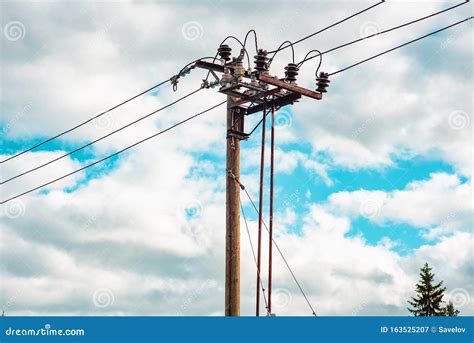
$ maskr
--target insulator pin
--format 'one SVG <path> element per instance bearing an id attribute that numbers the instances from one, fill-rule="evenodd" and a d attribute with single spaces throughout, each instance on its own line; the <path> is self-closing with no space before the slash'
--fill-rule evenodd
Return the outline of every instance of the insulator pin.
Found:
<path id="1" fill-rule="evenodd" d="M 316 78 L 316 83 L 317 87 L 316 91 L 320 93 L 325 93 L 327 92 L 326 88 L 329 86 L 330 80 L 328 79 L 329 75 L 328 73 L 320 72 L 319 77 Z"/>
<path id="2" fill-rule="evenodd" d="M 268 62 L 267 51 L 265 50 L 259 49 L 256 56 L 254 56 L 255 70 L 259 72 L 269 71 L 268 70 Z"/>
<path id="3" fill-rule="evenodd" d="M 237 59 L 235 58 L 233 59 L 234 71 L 234 75 L 238 76 L 241 80 L 245 73 L 245 68 L 243 67 L 243 63 L 241 59 Z"/>
<path id="4" fill-rule="evenodd" d="M 232 78 L 232 76 L 228 68 L 226 67 L 223 74 L 222 75 L 220 80 L 220 84 L 223 86 L 226 86 L 227 84 L 227 83 L 231 82 Z"/>
<path id="5" fill-rule="evenodd" d="M 226 62 L 230 60 L 231 58 L 230 59 L 232 49 L 227 45 L 225 44 L 221 45 L 220 45 L 218 49 L 218 54 L 222 60 L 226 61 Z"/>
<path id="6" fill-rule="evenodd" d="M 296 77 L 298 74 L 299 69 L 297 65 L 294 63 L 289 63 L 285 68 L 285 80 L 290 83 L 296 81 Z"/>

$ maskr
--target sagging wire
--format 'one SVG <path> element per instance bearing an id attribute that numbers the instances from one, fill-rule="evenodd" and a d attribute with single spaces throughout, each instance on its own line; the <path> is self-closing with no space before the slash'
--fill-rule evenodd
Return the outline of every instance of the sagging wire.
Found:
<path id="1" fill-rule="evenodd" d="M 301 286 L 289 264 L 274 238 L 272 238 L 272 241 L 283 260 L 292 277 L 296 284 L 299 290 L 303 296 L 307 304 L 311 311 L 313 316 L 317 316 L 315 311 L 307 296 Z M 231 174 L 232 177 L 237 183 L 240 187 L 245 193 L 255 211 L 259 216 L 259 211 L 256 205 L 246 188 L 237 177 L 233 174 Z M 269 233 L 269 229 L 263 220 L 263 225 Z"/>
<path id="2" fill-rule="evenodd" d="M 242 48 L 242 52 L 246 55 L 248 63 L 248 68 L 250 71 L 251 67 L 251 63 L 249 55 L 247 49 L 246 49 L 244 44 L 237 38 L 234 36 L 227 36 L 219 45 L 219 47 L 223 45 L 228 39 L 233 39 L 238 42 L 241 46 Z M 211 73 L 209 70 L 208 72 L 205 79 L 203 80 L 205 85 L 208 80 Z M 216 53 L 214 57 L 212 59 L 214 64 L 218 56 L 218 53 Z"/>
<path id="3" fill-rule="evenodd" d="M 330 73 L 328 73 L 328 76 L 331 76 L 347 70 L 364 63 L 395 50 L 423 39 L 435 34 L 441 32 L 457 25 L 461 24 L 474 18 L 473 16 L 467 18 L 437 30 L 402 44 L 392 48 L 370 57 L 353 64 L 337 71 Z"/>
<path id="4" fill-rule="evenodd" d="M 410 21 L 390 28 L 382 31 L 376 32 L 373 34 L 356 39 L 348 42 L 327 50 L 321 53 L 322 55 L 356 43 L 372 38 L 376 36 L 382 35 L 399 29 L 422 21 L 452 10 L 469 2 L 469 0 L 467 0 L 462 3 L 458 4 L 442 10 Z M 303 60 L 297 64 L 301 64 L 313 58 L 318 57 L 317 55 L 310 57 L 309 58 L 307 54 Z"/>
<path id="5" fill-rule="evenodd" d="M 253 257 L 255 264 L 257 268 L 257 272 L 260 273 L 258 269 L 257 261 L 252 241 L 248 223 L 246 217 L 241 198 L 239 196 L 239 200 L 242 214 L 246 228 Z M 268 305 L 267 298 L 266 298 L 264 285 L 262 279 L 260 278 L 261 287 L 266 309 L 268 314 Z"/>
<path id="6" fill-rule="evenodd" d="M 284 46 L 287 42 L 291 48 L 292 52 L 292 63 L 295 63 L 295 51 L 293 45 L 294 44 L 289 41 L 287 40 L 288 41 L 284 41 L 274 52 L 273 56 L 269 59 L 268 63 L 268 67 L 270 67 L 271 64 L 278 52 L 284 49 L 289 46 Z"/>
<path id="7" fill-rule="evenodd" d="M 349 16 L 330 25 L 323 28 L 294 42 L 292 42 L 292 45 L 295 45 L 303 41 L 327 30 L 346 21 L 363 13 L 384 3 L 385 1 L 386 0 L 381 0 L 381 1 L 371 6 Z M 274 51 L 270 51 L 267 53 L 273 53 L 278 50 L 272 50 Z M 282 50 L 288 47 L 289 46 L 285 46 L 287 47 L 281 48 Z"/>
<path id="8" fill-rule="evenodd" d="M 220 106 L 224 105 L 227 101 L 223 101 L 207 109 L 197 113 L 178 122 L 158 132 L 139 141 L 125 147 L 109 155 L 84 166 L 69 173 L 40 185 L 18 194 L 0 202 L 0 204 L 3 204 L 20 197 L 40 189 L 84 170 L 91 167 L 103 162 L 124 152 L 130 149 L 151 139 L 161 135 L 185 123 L 210 111 Z"/>
<path id="9" fill-rule="evenodd" d="M 195 63 L 206 59 L 215 59 L 212 57 L 207 56 L 209 57 L 203 57 L 195 60 L 187 64 L 175 75 L 171 77 L 170 81 L 173 86 L 173 91 L 177 92 L 177 88 L 178 84 L 180 78 L 185 76 L 191 72 L 191 70 L 195 68 Z M 211 86 L 207 85 L 207 87 L 203 83 L 202 87 L 205 88 L 209 88 Z"/>
<path id="10" fill-rule="evenodd" d="M 243 45 L 246 47 L 247 40 L 251 32 L 252 33 L 254 34 L 255 42 L 255 49 L 257 53 L 258 51 L 258 45 L 257 34 L 255 30 L 253 29 L 252 29 L 248 31 L 245 37 Z"/>
<path id="11" fill-rule="evenodd" d="M 307 59 L 310 54 L 317 51 L 318 55 L 313 56 L 312 58 L 319 56 L 319 63 L 317 68 L 316 69 L 315 74 L 316 78 L 318 76 L 318 72 L 321 66 L 322 62 L 322 54 L 319 50 L 316 49 L 310 50 L 305 56 L 302 61 L 297 64 L 298 68 L 302 68 L 301 67 L 308 59 Z"/>

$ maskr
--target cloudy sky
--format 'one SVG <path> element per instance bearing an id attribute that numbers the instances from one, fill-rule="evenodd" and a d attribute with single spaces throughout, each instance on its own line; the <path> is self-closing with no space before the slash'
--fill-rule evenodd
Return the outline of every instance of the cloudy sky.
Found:
<path id="1" fill-rule="evenodd" d="M 438 280 L 445 280 L 446 295 L 464 315 L 473 314 L 473 211 L 472 188 L 473 142 L 472 119 L 473 31 L 471 21 L 331 77 L 329 91 L 321 102 L 306 98 L 276 114 L 276 240 L 318 315 L 408 315 L 406 308 L 424 261 L 432 264 Z M 0 211 L 0 300 L 7 315 L 222 315 L 224 304 L 225 184 L 225 109 L 220 107 L 172 131 L 140 145 L 115 158 L 3 205 Z M 257 31 L 259 48 L 274 50 L 283 40 L 296 40 L 377 2 L 373 1 L 200 1 L 121 1 L 111 2 L 1 1 L 1 160 L 71 127 L 173 75 L 190 60 L 214 55 L 220 42 L 230 34 L 242 39 L 250 28 Z M 213 89 L 203 90 L 176 105 L 71 156 L 1 186 L 1 201 L 68 173 L 226 99 Z M 165 105 L 199 87 L 205 72 L 197 69 L 181 80 L 175 93 L 169 83 L 48 144 L 0 165 L 3 180 L 53 159 Z M 309 49 L 325 50 L 460 3 L 449 1 L 390 1 L 295 46 L 296 59 L 300 61 Z M 458 21 L 473 13 L 471 3 L 441 15 L 325 55 L 320 70 L 333 72 L 372 55 Z M 279 255 L 274 256 L 274 312 L 278 315 L 312 315 Z M 256 270 L 246 231 L 242 222 L 242 315 L 254 315 Z M 253 199 L 258 200 L 259 130 L 242 145 L 242 179 Z M 318 62 L 316 58 L 301 67 L 298 83 L 314 90 L 314 72 Z M 277 54 L 270 72 L 283 77 L 283 67 L 292 60 L 289 48 Z M 252 240 L 256 242 L 257 218 L 247 198 L 242 197 Z M 250 129 L 258 118 L 253 115 L 245 125 Z M 247 46 L 251 56 L 255 54 L 252 38 Z M 235 41 L 228 41 L 236 53 L 239 48 Z"/>

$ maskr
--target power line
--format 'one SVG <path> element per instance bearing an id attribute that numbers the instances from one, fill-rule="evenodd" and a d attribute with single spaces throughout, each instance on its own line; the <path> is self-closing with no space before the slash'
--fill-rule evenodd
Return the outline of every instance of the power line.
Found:
<path id="1" fill-rule="evenodd" d="M 245 214 L 241 199 L 239 197 L 239 199 L 241 210 L 245 224 L 247 233 L 248 235 L 250 245 L 254 261 L 257 268 L 257 273 L 261 274 L 258 268 L 257 261 L 252 241 L 249 228 Z M 263 282 L 260 277 L 260 281 L 263 295 L 265 304 L 268 312 L 268 303 L 265 294 L 265 289 L 263 283 Z"/>
<path id="2" fill-rule="evenodd" d="M 255 42 L 255 48 L 257 53 L 258 51 L 258 45 L 257 34 L 255 30 L 253 29 L 252 29 L 248 31 L 244 39 L 244 43 L 243 44 L 245 48 L 246 44 L 249 34 L 252 33 L 254 34 Z"/>
<path id="3" fill-rule="evenodd" d="M 287 40 L 288 41 L 284 41 L 276 50 L 273 55 L 268 62 L 268 68 L 269 68 L 274 59 L 278 52 L 284 49 L 284 45 L 285 43 L 289 43 L 288 45 L 291 46 L 292 52 L 292 62 L 295 63 L 295 51 L 293 45 L 294 44 L 289 41 Z M 288 46 L 285 47 L 285 48 L 288 47 Z"/>
<path id="4" fill-rule="evenodd" d="M 305 62 L 314 58 L 325 54 L 339 49 L 356 43 L 370 38 L 402 28 L 427 19 L 448 11 L 452 10 L 469 2 L 469 0 L 467 0 L 464 2 L 456 5 L 445 9 L 417 19 L 407 22 L 403 24 L 392 27 L 392 28 L 381 31 L 343 44 L 325 51 L 321 53 L 321 52 L 317 55 L 307 58 L 311 52 L 317 51 L 318 50 L 313 50 L 307 53 L 303 60 L 297 63 L 300 66 Z"/>
<path id="5" fill-rule="evenodd" d="M 199 116 L 216 108 L 226 103 L 226 101 L 223 101 L 205 110 L 191 116 L 169 127 L 143 139 L 116 152 L 99 160 L 98 160 L 87 165 L 67 174 L 24 192 L 1 202 L 0 204 L 3 204 L 7 202 L 15 199 L 32 192 L 45 187 L 49 185 L 79 172 L 95 165 L 120 154 L 140 144 L 164 133 Z"/>
<path id="6" fill-rule="evenodd" d="M 318 34 L 323 32 L 331 28 L 348 20 L 373 8 L 385 2 L 385 0 L 381 0 L 380 2 L 375 4 L 356 13 L 339 21 L 328 26 L 320 30 L 302 38 L 292 43 L 292 45 L 295 45 Z M 277 50 L 270 51 L 267 53 L 273 53 L 277 51 L 279 49 L 275 49 Z M 285 49 L 289 46 L 287 46 L 281 49 L 281 50 Z"/>
<path id="7" fill-rule="evenodd" d="M 383 55 L 387 53 L 395 50 L 410 44 L 414 42 L 418 41 L 427 37 L 448 29 L 455 26 L 472 19 L 474 17 L 470 17 L 465 19 L 445 27 L 441 29 L 437 30 L 425 35 L 405 43 L 385 51 L 356 63 L 335 72 L 329 73 L 328 76 L 334 75 L 341 72 L 345 71 L 351 68 L 366 62 L 375 58 Z"/>
<path id="8" fill-rule="evenodd" d="M 220 46 L 228 39 L 233 39 L 239 43 L 241 45 L 242 49 L 246 55 L 247 56 L 248 64 L 248 66 L 249 70 L 251 66 L 251 62 L 247 49 L 245 47 L 244 43 L 242 43 L 239 39 L 234 36 L 229 36 L 225 38 L 219 46 Z M 217 58 L 217 55 L 216 56 Z"/>
<path id="9" fill-rule="evenodd" d="M 183 72 L 186 68 L 199 61 L 201 61 L 207 59 L 215 59 L 215 57 L 211 57 L 207 56 L 209 57 L 204 57 L 197 59 L 194 60 L 185 65 L 180 71 L 177 75 L 177 76 L 181 76 Z"/>
<path id="10" fill-rule="evenodd" d="M 274 244 L 282 258 L 293 278 L 299 289 L 306 301 L 312 312 L 312 314 L 316 316 L 316 313 L 308 299 L 306 295 L 296 277 L 285 257 L 276 242 L 275 239 L 271 238 Z M 244 191 L 252 204 L 253 207 L 257 212 L 258 215 L 258 210 L 255 205 L 255 204 L 252 200 L 247 190 L 244 187 Z M 267 231 L 268 232 L 270 231 L 269 230 L 264 220 L 262 222 Z"/>
<path id="11" fill-rule="evenodd" d="M 325 53 L 322 53 L 318 50 L 317 49 L 313 49 L 308 52 L 302 62 L 297 63 L 298 67 L 301 67 L 302 64 L 308 60 L 309 60 L 318 56 L 319 56 L 319 63 L 317 68 L 315 72 L 316 77 L 317 75 L 322 63 L 322 55 Z M 306 57 L 309 56 L 309 55 L 314 52 L 316 52 L 319 54 L 309 58 Z"/>
<path id="12" fill-rule="evenodd" d="M 81 123 L 54 136 L 34 145 L 29 148 L 7 158 L 0 162 L 1 163 L 8 161 L 35 149 L 45 144 L 66 134 L 76 129 L 81 127 L 94 120 L 123 105 L 151 91 L 163 85 L 171 80 L 171 78 L 166 80 L 154 86 L 149 88 L 134 96 L 116 105 Z"/>
<path id="13" fill-rule="evenodd" d="M 277 249 L 291 275 L 303 296 L 308 305 L 311 310 L 313 315 L 317 317 L 317 315 L 308 298 L 302 288 L 294 273 L 291 268 L 288 262 L 284 256 L 283 253 L 276 242 L 274 238 L 272 238 L 273 243 Z M 253 207 L 257 214 L 258 215 L 259 215 L 259 211 L 251 197 L 246 188 L 235 176 L 236 175 L 232 175 L 234 180 L 237 182 L 240 187 L 246 194 Z M 270 231 L 269 230 L 264 220 L 262 220 L 262 223 L 268 232 Z"/>
<path id="14" fill-rule="evenodd" d="M 318 31 L 304 37 L 294 42 L 288 41 L 283 42 L 277 49 L 268 52 L 269 54 L 274 53 L 274 54 L 270 62 L 272 61 L 276 54 L 276 53 L 289 47 L 291 47 L 293 51 L 293 61 L 294 59 L 294 45 L 295 45 L 318 34 L 323 32 L 348 20 L 371 9 L 385 2 L 385 0 L 381 0 L 380 2 L 375 4 L 356 13 L 343 19 L 324 28 Z M 258 52 L 257 36 L 255 30 L 252 29 L 247 32 L 243 44 L 240 40 L 233 36 L 228 36 L 222 41 L 220 45 L 222 45 L 227 39 L 231 38 L 236 40 L 242 47 L 244 49 L 250 64 L 250 59 L 247 51 L 245 48 L 246 42 L 250 33 L 253 32 L 255 36 L 255 47 Z M 206 79 L 207 80 L 210 73 L 208 72 Z M 216 53 L 214 60 L 218 57 Z M 290 44 L 283 46 L 287 42 Z"/>
<path id="15" fill-rule="evenodd" d="M 4 184 L 25 175 L 44 167 L 73 154 L 102 140 L 137 123 L 165 109 L 170 107 L 183 100 L 198 92 L 204 88 L 201 87 L 162 107 L 154 111 L 131 122 L 113 131 L 90 142 L 82 146 L 60 156 L 26 171 L 9 178 L 1 183 L 0 184 Z"/>
<path id="16" fill-rule="evenodd" d="M 248 134 L 248 136 L 251 136 L 262 123 L 264 119 L 263 117 L 254 127 Z M 269 110 L 268 112 L 266 112 L 265 117 L 266 119 L 266 117 L 270 112 Z"/>
<path id="17" fill-rule="evenodd" d="M 1 161 L 0 160 L 0 164 L 8 161 L 33 150 L 45 144 L 66 134 L 85 125 L 90 122 L 108 113 L 149 92 L 167 83 L 168 82 L 172 81 L 173 77 L 171 77 L 143 91 L 132 97 L 127 99 L 116 105 L 100 113 L 95 116 L 90 118 L 85 121 L 78 124 L 73 127 L 45 140 L 38 143 L 24 150 Z M 213 59 L 213 57 L 203 57 L 193 61 L 189 63 L 181 69 L 177 76 L 182 76 L 183 71 L 190 65 L 198 61 L 205 59 Z"/>
<path id="18" fill-rule="evenodd" d="M 219 44 L 219 47 L 225 43 L 228 39 L 233 39 L 238 42 L 241 46 L 243 50 L 247 57 L 248 62 L 248 66 L 249 70 L 251 68 L 251 64 L 249 55 L 247 50 L 245 47 L 245 41 L 243 43 L 237 38 L 235 36 L 229 35 Z M 209 70 L 204 81 L 206 82 L 208 79 L 211 73 Z M 213 58 L 213 64 L 217 58 L 218 54 L 218 51 Z M 255 32 L 255 43 L 257 47 L 257 37 Z M 247 34 L 245 38 L 245 39 L 246 40 L 249 33 L 255 30 L 250 30 Z"/>
<path id="19" fill-rule="evenodd" d="M 201 61 L 207 59 L 212 59 L 214 63 L 216 56 L 214 57 L 204 57 L 197 59 L 194 60 L 185 65 L 179 72 L 179 73 L 171 77 L 170 80 L 173 85 L 173 91 L 176 91 L 177 89 L 178 82 L 179 78 L 187 74 L 191 69 L 195 68 L 194 64 L 199 61 Z M 208 78 L 207 76 L 205 80 L 203 80 L 202 87 L 206 87 Z M 187 69 L 188 71 L 185 70 Z M 209 77 L 209 72 L 208 75 Z"/>

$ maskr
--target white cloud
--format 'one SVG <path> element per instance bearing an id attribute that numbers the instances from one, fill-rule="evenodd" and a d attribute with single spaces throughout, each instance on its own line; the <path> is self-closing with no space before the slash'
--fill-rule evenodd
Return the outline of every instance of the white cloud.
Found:
<path id="1" fill-rule="evenodd" d="M 74 171 L 81 167 L 79 163 L 68 158 L 65 158 L 55 163 L 39 170 L 25 175 L 19 178 L 10 181 L 2 185 L 1 199 L 2 201 L 8 198 L 50 181 L 51 180 L 57 178 Z M 0 170 L 1 180 L 5 181 L 19 174 L 27 171 L 49 161 L 57 158 L 65 153 L 61 151 L 54 151 L 50 152 L 25 153 L 22 156 L 7 162 L 1 165 Z M 82 177 L 82 172 L 76 174 L 47 186 L 45 190 L 63 189 L 75 185 L 77 181 Z M 0 159 L 5 159 L 11 155 L 0 155 Z"/>
<path id="2" fill-rule="evenodd" d="M 427 237 L 433 238 L 441 234 L 448 234 L 458 230 L 467 231 L 472 228 L 472 215 L 473 211 L 471 186 L 469 182 L 463 182 L 455 175 L 443 173 L 430 174 L 430 180 L 414 181 L 408 184 L 405 189 L 386 192 L 361 190 L 350 192 L 345 191 L 334 193 L 328 199 L 327 207 L 335 212 L 353 216 L 363 216 L 377 223 L 382 224 L 391 222 L 396 223 L 407 223 L 415 227 L 435 229 L 429 231 Z"/>
<path id="3" fill-rule="evenodd" d="M 147 142 L 119 159 L 115 170 L 68 193 L 63 190 L 81 180 L 81 173 L 51 187 L 51 193 L 22 197 L 22 207 L 2 211 L 1 241 L 2 271 L 1 298 L 8 314 L 222 314 L 224 253 L 224 217 L 223 170 L 192 157 L 194 152 L 207 151 L 224 156 L 225 109 L 218 109 L 163 137 Z M 245 11 L 241 5 L 213 3 L 203 6 L 190 3 L 15 3 L 2 4 L 2 23 L 19 19 L 26 27 L 25 38 L 16 42 L 2 39 L 2 122 L 6 139 L 34 138 L 53 135 L 174 74 L 191 59 L 214 54 L 217 45 L 227 33 L 242 37 L 249 27 L 257 28 L 260 46 L 269 49 L 283 39 L 298 38 L 315 29 L 315 23 L 328 24 L 363 7 L 361 3 L 308 3 L 296 9 L 286 1 L 274 6 L 273 21 L 261 22 L 269 6 L 256 3 L 250 16 L 246 10 L 237 29 L 228 15 Z M 288 208 L 277 228 L 279 244 L 319 314 L 405 314 L 406 300 L 416 281 L 417 268 L 427 259 L 451 287 L 464 287 L 472 294 L 467 278 L 473 273 L 469 257 L 471 235 L 460 231 L 403 259 L 390 249 L 394 243 L 385 239 L 372 247 L 360 237 L 346 237 L 352 216 L 358 214 L 363 197 L 375 198 L 383 204 L 372 220 L 405 222 L 451 233 L 466 228 L 472 208 L 469 186 L 454 175 L 434 174 L 430 180 L 414 182 L 405 189 L 391 192 L 361 191 L 334 194 L 324 207 L 312 206 L 304 219 Z M 438 157 L 455 166 L 461 175 L 470 175 L 472 166 L 471 126 L 454 130 L 448 119 L 453 111 L 461 111 L 471 118 L 469 70 L 451 72 L 445 65 L 430 69 L 429 62 L 406 49 L 331 79 L 330 91 L 322 102 L 303 100 L 294 107 L 290 125 L 278 131 L 278 144 L 311 142 L 314 152 L 326 152 L 334 164 L 352 168 L 391 166 L 395 157 L 419 154 Z M 297 59 L 309 48 L 329 48 L 359 35 L 360 27 L 369 20 L 385 27 L 442 7 L 447 4 L 430 2 L 421 4 L 384 3 L 391 16 L 381 7 L 297 46 Z M 196 70 L 180 81 L 178 93 L 162 87 L 158 96 L 144 96 L 112 113 L 106 131 L 92 124 L 63 138 L 73 145 L 98 137 L 197 88 L 205 72 Z M 102 155 L 134 142 L 225 98 L 214 91 L 204 91 L 207 95 L 195 97 L 97 145 L 95 153 Z M 363 47 L 324 56 L 323 70 L 332 71 L 386 48 L 454 19 L 450 17 L 420 24 L 415 30 L 370 41 Z M 326 165 L 310 154 L 278 147 L 277 171 L 291 174 L 299 164 L 331 185 Z M 276 309 L 277 314 L 309 314 L 282 261 L 275 257 L 275 287 L 291 292 L 291 300 Z M 80 163 L 66 159 L 1 189 L 3 197 L 76 169 Z M 255 270 L 247 241 L 242 238 L 242 313 L 253 314 Z M 60 151 L 31 153 L 2 166 L 2 178 L 60 155 Z M 469 29 L 457 31 L 458 38 L 448 42 L 453 49 L 436 48 L 440 55 L 465 62 L 473 52 L 464 45 Z M 204 29 L 199 39 L 189 40 L 182 36 L 183 23 L 197 20 Z M 114 303 L 102 309 L 93 303 L 96 290 L 111 290 Z M 299 84 L 314 88 L 313 62 L 306 64 L 300 74 Z M 290 54 L 288 49 L 277 57 L 272 70 L 281 74 Z M 288 231 L 288 226 L 300 218 L 306 223 L 301 235 Z M 258 150 L 242 159 L 248 169 L 258 165 Z M 258 189 L 253 174 L 242 177 L 251 192 Z M 254 243 L 256 222 L 250 221 Z M 277 30 L 273 22 L 283 23 Z"/>
<path id="4" fill-rule="evenodd" d="M 322 179 L 326 185 L 331 186 L 333 183 L 328 174 L 327 166 L 320 162 L 314 157 L 296 150 L 289 150 L 287 151 L 282 148 L 277 147 L 275 150 L 275 173 L 292 174 L 299 164 L 307 170 L 309 174 L 314 175 L 314 174 Z M 246 155 L 242 162 L 242 168 L 253 168 L 257 171 L 260 165 L 261 148 L 246 148 L 242 153 Z M 266 145 L 265 154 L 265 159 L 266 167 L 269 168 L 270 162 L 270 148 Z"/>
<path id="5" fill-rule="evenodd" d="M 211 180 L 185 179 L 195 162 L 187 155 L 176 156 L 176 163 L 166 165 L 166 160 L 175 153 L 151 157 L 148 164 L 135 164 L 153 148 L 143 146 L 109 176 L 93 181 L 71 194 L 57 192 L 29 198 L 24 216 L 3 219 L 1 252 L 4 263 L 2 294 L 7 314 L 195 314 L 221 314 L 223 296 L 222 281 L 224 249 L 224 195 L 213 188 Z M 287 230 L 295 221 L 295 213 L 290 210 L 277 222 L 276 237 L 279 246 L 316 310 L 320 315 L 406 314 L 406 300 L 413 291 L 419 266 L 426 261 L 434 264 L 438 276 L 445 279 L 449 288 L 466 287 L 469 274 L 461 272 L 470 266 L 469 246 L 470 234 L 460 232 L 436 245 L 423 247 L 413 255 L 403 258 L 391 250 L 392 245 L 385 239 L 375 246 L 369 246 L 362 237 L 346 237 L 351 225 L 349 217 L 332 214 L 322 207 L 312 205 L 305 217 L 301 234 Z M 278 253 L 274 248 L 274 287 L 281 292 L 274 310 L 279 315 L 309 315 L 308 309 Z M 242 235 L 242 312 L 252 314 L 254 297 L 255 267 L 246 237 Z M 94 305 L 93 293 L 104 288 L 113 292 L 114 304 L 103 308 Z M 448 175 L 435 175 L 430 182 L 445 186 Z M 254 247 L 256 243 L 256 222 L 249 220 Z M 262 261 L 267 261 L 268 248 L 264 234 Z M 417 190 L 428 185 L 415 183 L 408 188 Z M 191 206 L 189 219 L 182 211 Z M 459 181 L 451 180 L 450 187 L 459 186 Z M 267 269 L 262 270 L 265 282 Z M 470 313 L 466 306 L 462 314 Z M 347 293 L 348 281 L 352 291 Z M 54 288 L 55 294 L 47 293 Z M 159 147 L 166 149 L 164 142 Z M 158 303 L 163 307 L 151 306 Z"/>
<path id="6" fill-rule="evenodd" d="M 127 97 L 135 92 L 174 74 L 186 61 L 199 56 L 213 54 L 223 32 L 231 28 L 222 9 L 211 2 L 208 6 L 185 6 L 174 4 L 73 4 L 74 19 L 66 24 L 61 18 L 63 4 L 26 6 L 19 4 L 5 5 L 5 19 L 17 19 L 25 23 L 27 33 L 22 41 L 2 41 L 8 52 L 4 59 L 5 66 L 2 81 L 5 109 L 3 121 L 8 124 L 27 104 L 30 110 L 7 132 L 11 138 L 39 135 L 51 135 Z M 278 132 L 281 142 L 291 142 L 304 138 L 311 142 L 315 150 L 327 152 L 336 164 L 353 168 L 388 166 L 407 148 L 414 154 L 432 154 L 454 164 L 463 175 L 470 175 L 472 157 L 464 146 L 472 145 L 471 124 L 460 130 L 453 130 L 448 121 L 451 112 L 460 111 L 472 120 L 472 106 L 470 102 L 469 73 L 449 70 L 458 59 L 469 58 L 470 51 L 462 47 L 470 28 L 465 24 L 447 32 L 447 38 L 438 42 L 433 38 L 427 42 L 434 51 L 426 61 L 414 52 L 428 50 L 422 42 L 390 54 L 333 78 L 329 92 L 323 101 L 317 102 L 304 99 L 294 109 L 289 127 Z M 365 24 L 372 23 L 383 29 L 449 6 L 451 2 L 417 4 L 385 4 L 297 46 L 297 58 L 310 48 L 325 49 L 357 37 Z M 342 17 L 362 7 L 360 3 L 347 3 L 342 10 L 339 3 L 324 5 L 324 11 L 310 9 L 321 7 L 317 4 L 309 4 L 295 12 L 296 26 L 290 23 L 278 33 L 272 25 L 260 23 L 260 14 L 267 9 L 262 5 L 255 5 L 254 14 L 246 17 L 238 28 L 232 27 L 232 33 L 238 35 L 257 23 L 261 46 L 269 48 L 283 38 L 299 37 L 314 29 L 314 22 L 324 23 L 329 18 Z M 440 16 L 412 27 L 369 40 L 324 56 L 323 70 L 331 71 L 448 23 L 463 12 L 458 8 L 449 16 Z M 158 105 L 157 98 L 143 97 L 134 106 L 118 111 L 114 118 L 120 118 L 122 113 L 143 112 Z M 181 34 L 183 23 L 197 21 L 203 27 L 203 34 L 195 41 L 186 40 Z M 316 60 L 302 67 L 300 84 L 309 87 L 315 86 L 311 70 Z M 273 9 L 272 17 L 279 22 L 287 21 L 288 5 L 282 3 Z M 289 57 L 286 49 L 275 61 L 273 70 L 281 72 Z M 73 134 L 71 138 L 90 138 L 87 129 Z M 215 10 L 222 14 L 209 21 L 202 19 Z M 159 100 L 162 105 L 172 98 L 172 94 L 162 95 Z M 199 82 L 199 77 L 181 81 L 180 87 L 187 81 Z M 391 18 L 386 18 L 384 9 L 390 8 Z M 233 11 L 241 11 L 240 7 L 229 3 Z M 435 65 L 437 60 L 454 62 Z M 315 21 L 314 14 L 323 16 Z M 53 15 L 55 20 L 43 20 Z M 195 69 L 196 76 L 203 73 Z M 213 30 L 214 25 L 223 30 Z M 48 124 L 42 119 L 48 116 Z M 380 84 L 383 79 L 391 81 Z M 209 100 L 201 102 L 208 106 Z M 409 87 L 406 80 L 412 80 Z"/>

